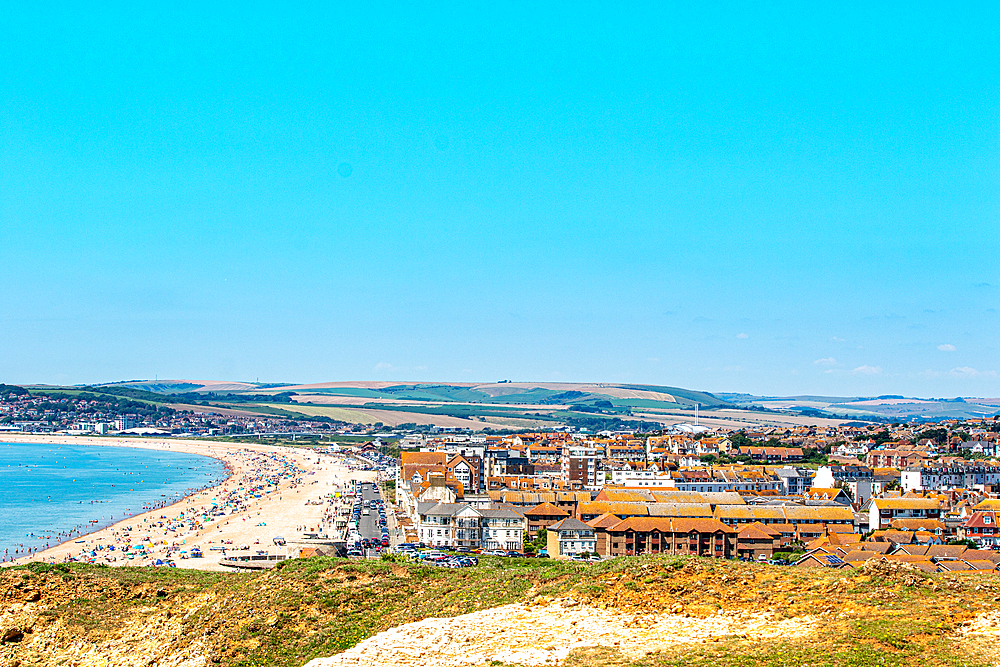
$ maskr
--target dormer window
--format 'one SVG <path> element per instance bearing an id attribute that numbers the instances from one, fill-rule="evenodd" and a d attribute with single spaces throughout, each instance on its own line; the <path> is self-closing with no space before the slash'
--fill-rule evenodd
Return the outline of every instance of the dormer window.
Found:
<path id="1" fill-rule="evenodd" d="M 983 520 L 985 525 L 986 524 L 991 524 L 992 522 L 992 517 L 988 515 L 984 515 Z"/>

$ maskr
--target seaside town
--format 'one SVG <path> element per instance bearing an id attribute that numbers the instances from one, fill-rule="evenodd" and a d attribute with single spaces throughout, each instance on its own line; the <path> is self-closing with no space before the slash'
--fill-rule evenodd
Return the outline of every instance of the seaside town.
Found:
<path id="1" fill-rule="evenodd" d="M 720 557 L 812 567 L 855 567 L 871 559 L 903 561 L 927 571 L 994 569 L 1000 564 L 1000 533 L 995 529 L 1000 502 L 1000 462 L 993 460 L 1000 437 L 1000 422 L 992 419 L 913 426 L 851 426 L 715 433 L 700 429 L 655 435 L 535 433 L 512 436 L 457 435 L 428 439 L 418 435 L 402 439 L 402 458 L 396 481 L 397 502 L 405 516 L 407 539 L 438 548 L 497 550 L 575 559 L 596 559 L 639 554 L 675 554 Z"/>
<path id="2" fill-rule="evenodd" d="M 346 505 L 329 496 L 328 521 L 340 510 L 341 553 L 376 555 L 389 548 L 419 557 L 417 546 L 444 562 L 443 550 L 586 560 L 659 553 L 706 556 L 809 567 L 852 567 L 871 559 L 898 560 L 926 570 L 995 569 L 1000 563 L 1000 535 L 996 524 L 1000 503 L 1000 418 L 903 424 L 851 423 L 835 426 L 764 427 L 725 430 L 687 423 L 649 434 L 605 431 L 596 433 L 556 431 L 501 435 L 485 433 L 375 433 L 373 428 L 342 426 L 332 433 L 328 422 L 294 424 L 303 436 L 315 425 L 317 438 L 302 440 L 307 449 L 369 463 L 394 485 L 393 535 L 361 542 L 359 532 L 346 529 L 351 517 Z M 71 434 L 145 436 L 212 434 L 230 429 L 263 436 L 290 426 L 280 421 L 193 414 L 140 405 L 145 412 L 120 413 L 98 400 L 55 398 L 8 391 L 0 402 L 1 429 Z M 208 514 L 240 513 L 245 496 L 258 494 L 261 483 L 277 489 L 282 478 L 301 480 L 308 468 L 283 455 L 238 451 L 248 461 L 241 484 L 221 490 L 217 504 L 158 527 L 166 538 L 200 530 Z M 353 432 L 372 436 L 366 442 L 336 445 L 318 437 Z M 164 559 L 181 551 L 180 541 L 160 539 Z M 323 554 L 323 549 L 307 549 L 306 554 Z"/>

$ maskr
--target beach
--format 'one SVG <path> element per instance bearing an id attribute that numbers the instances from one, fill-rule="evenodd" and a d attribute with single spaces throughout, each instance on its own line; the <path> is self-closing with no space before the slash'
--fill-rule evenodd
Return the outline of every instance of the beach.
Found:
<path id="1" fill-rule="evenodd" d="M 178 567 L 207 570 L 227 570 L 220 559 L 264 554 L 295 557 L 300 547 L 318 545 L 313 535 L 333 537 L 333 522 L 337 501 L 329 496 L 350 489 L 352 479 L 372 481 L 376 473 L 350 469 L 343 455 L 314 453 L 308 449 L 266 445 L 187 440 L 103 438 L 72 436 L 32 436 L 4 435 L 5 441 L 140 448 L 211 456 L 223 462 L 231 474 L 223 483 L 190 495 L 173 504 L 134 515 L 95 532 L 63 542 L 13 563 L 36 561 L 59 563 L 71 559 L 110 565 L 152 565 L 170 560 Z"/>

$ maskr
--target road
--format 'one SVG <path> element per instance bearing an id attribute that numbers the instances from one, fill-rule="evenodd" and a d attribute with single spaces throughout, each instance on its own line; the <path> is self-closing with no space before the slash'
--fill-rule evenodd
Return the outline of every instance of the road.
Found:
<path id="1" fill-rule="evenodd" d="M 381 529 L 378 523 L 378 513 L 376 509 L 371 509 L 366 517 L 363 510 L 360 519 L 359 531 L 361 534 L 362 538 L 377 539 L 381 539 Z M 381 496 L 376 491 L 376 487 L 372 484 L 364 484 L 362 487 L 362 501 L 368 501 L 377 499 Z"/>
<path id="2" fill-rule="evenodd" d="M 376 508 L 372 508 L 366 517 L 363 508 L 358 527 L 362 539 L 381 540 L 382 530 L 378 523 L 379 514 Z M 393 506 L 384 504 L 387 520 L 387 526 L 390 537 L 390 545 L 395 546 L 403 540 L 397 529 L 395 519 Z M 377 492 L 375 483 L 365 483 L 360 487 L 362 501 L 381 499 L 381 494 Z M 376 556 L 376 549 L 366 550 L 366 556 L 371 557 Z"/>

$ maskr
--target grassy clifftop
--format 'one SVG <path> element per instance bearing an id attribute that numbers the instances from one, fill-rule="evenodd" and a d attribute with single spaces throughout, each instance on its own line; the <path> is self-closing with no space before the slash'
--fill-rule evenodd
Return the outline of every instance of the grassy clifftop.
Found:
<path id="1" fill-rule="evenodd" d="M 577 648 L 566 658 L 565 665 L 987 665 L 998 644 L 988 615 L 1000 597 L 1000 584 L 994 573 L 931 575 L 879 566 L 866 570 L 816 571 L 694 559 L 632 558 L 592 565 L 526 560 L 485 559 L 480 568 L 452 570 L 384 562 L 357 563 L 334 559 L 291 560 L 279 570 L 252 574 L 215 574 L 172 569 L 106 568 L 88 566 L 8 568 L 0 572 L 0 665 L 57 665 L 216 664 L 233 667 L 302 665 L 312 658 L 336 654 L 381 631 L 424 618 L 461 615 L 514 602 L 571 597 L 595 609 L 614 609 L 652 616 L 663 613 L 703 618 L 721 614 L 772 611 L 777 619 L 808 617 L 815 630 L 808 640 L 758 639 L 736 636 L 710 641 L 694 641 L 638 658 L 626 656 L 614 647 Z"/>

